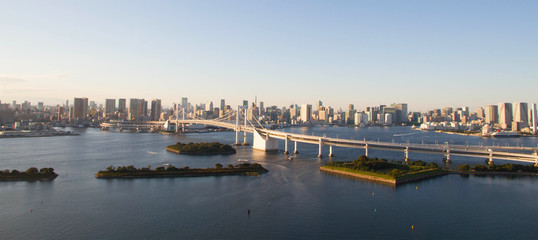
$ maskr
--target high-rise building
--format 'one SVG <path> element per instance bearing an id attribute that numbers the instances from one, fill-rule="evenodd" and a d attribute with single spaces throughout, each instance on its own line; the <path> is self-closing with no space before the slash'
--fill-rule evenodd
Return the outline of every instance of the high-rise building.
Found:
<path id="1" fill-rule="evenodd" d="M 308 104 L 304 104 L 301 106 L 300 115 L 302 122 L 309 122 L 311 120 L 312 110 L 312 105 Z"/>
<path id="2" fill-rule="evenodd" d="M 481 107 L 480 107 L 476 109 L 477 118 L 480 118 L 481 119 L 485 117 L 485 113 L 483 108 Z"/>
<path id="3" fill-rule="evenodd" d="M 213 103 L 214 102 L 210 101 L 206 103 L 205 106 L 205 111 L 207 111 L 212 112 L 213 110 Z"/>
<path id="4" fill-rule="evenodd" d="M 143 99 L 130 99 L 129 110 L 129 119 L 135 121 L 139 121 L 144 114 L 145 109 L 145 105 L 146 101 Z"/>
<path id="5" fill-rule="evenodd" d="M 224 110 L 225 108 L 225 99 L 221 99 L 220 106 L 220 110 Z"/>
<path id="6" fill-rule="evenodd" d="M 105 113 L 108 114 L 113 114 L 115 111 L 115 104 L 116 100 L 114 99 L 106 99 L 105 102 Z"/>
<path id="7" fill-rule="evenodd" d="M 76 120 L 80 120 L 86 118 L 88 109 L 88 98 L 74 98 L 73 114 L 73 118 Z"/>
<path id="8" fill-rule="evenodd" d="M 38 102 L 37 108 L 40 110 L 43 110 L 44 108 L 44 103 L 42 102 Z"/>
<path id="9" fill-rule="evenodd" d="M 243 107 L 248 107 L 248 100 L 243 100 Z"/>
<path id="10" fill-rule="evenodd" d="M 499 103 L 498 110 L 498 122 L 501 126 L 501 128 L 508 129 L 506 128 L 511 128 L 512 118 L 512 104 L 510 103 Z"/>
<path id="11" fill-rule="evenodd" d="M 127 112 L 126 109 L 126 99 L 122 98 L 121 97 L 118 101 L 118 110 L 120 113 L 124 113 Z"/>
<path id="12" fill-rule="evenodd" d="M 159 99 L 153 99 L 151 103 L 151 111 L 150 120 L 153 121 L 159 121 L 161 114 L 161 100 Z"/>
<path id="13" fill-rule="evenodd" d="M 498 106 L 496 105 L 489 105 L 485 107 L 485 123 L 490 124 L 498 123 L 499 116 L 498 113 Z"/>
<path id="14" fill-rule="evenodd" d="M 531 106 L 531 115 L 532 131 L 535 135 L 536 133 L 536 129 L 538 128 L 537 123 L 537 111 L 536 113 L 537 108 L 535 103 L 534 102 Z"/>
<path id="15" fill-rule="evenodd" d="M 408 122 L 408 105 L 405 103 L 395 104 L 396 112 L 396 122 Z"/>
<path id="16" fill-rule="evenodd" d="M 182 97 L 182 101 L 181 106 L 183 108 L 188 112 L 188 98 L 186 97 Z"/>
<path id="17" fill-rule="evenodd" d="M 528 125 L 528 115 L 527 117 L 528 111 L 528 104 L 523 102 L 517 102 L 513 104 L 513 121 L 516 122 L 523 122 L 525 126 L 527 123 Z"/>

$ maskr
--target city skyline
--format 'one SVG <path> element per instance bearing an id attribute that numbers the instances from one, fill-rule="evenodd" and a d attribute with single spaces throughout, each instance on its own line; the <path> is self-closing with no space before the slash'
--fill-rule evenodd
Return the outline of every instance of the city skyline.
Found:
<path id="1" fill-rule="evenodd" d="M 411 111 L 421 111 L 448 106 L 468 106 L 472 109 L 502 102 L 538 102 L 536 95 L 532 90 L 537 88 L 538 37 L 534 29 L 538 21 L 535 11 L 538 3 L 532 1 L 512 3 L 499 1 L 446 3 L 419 1 L 413 7 L 403 2 L 285 2 L 257 3 L 245 1 L 172 2 L 164 1 L 159 3 L 93 2 L 71 3 L 34 3 L 31 9 L 22 2 L 6 2 L 4 7 L 9 10 L 0 16 L 0 27 L 3 31 L 0 47 L 0 93 L 3 101 L 42 101 L 48 104 L 60 104 L 76 95 L 104 103 L 107 98 L 126 98 L 161 99 L 164 107 L 181 101 L 181 96 L 188 96 L 191 102 L 207 102 L 209 96 L 218 96 L 210 101 L 225 99 L 232 105 L 238 105 L 244 99 L 252 101 L 255 97 L 271 105 L 314 104 L 321 100 L 328 106 L 345 109 L 350 103 L 361 109 L 369 106 L 402 102 L 408 103 Z"/>

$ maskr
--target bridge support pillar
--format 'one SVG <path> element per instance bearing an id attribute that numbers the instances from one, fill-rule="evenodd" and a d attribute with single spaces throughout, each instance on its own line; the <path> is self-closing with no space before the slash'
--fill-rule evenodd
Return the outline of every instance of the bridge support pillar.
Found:
<path id="1" fill-rule="evenodd" d="M 297 141 L 295 141 L 294 144 L 294 154 L 298 154 L 299 153 L 298 150 L 297 145 Z"/>
<path id="2" fill-rule="evenodd" d="M 404 151 L 405 155 L 404 159 L 406 163 L 407 161 L 408 163 L 409 157 L 409 147 L 406 147 Z"/>
<path id="3" fill-rule="evenodd" d="M 319 145 L 318 158 L 322 158 L 322 140 L 320 137 L 319 141 Z"/>
<path id="4" fill-rule="evenodd" d="M 286 156 L 289 152 L 288 151 L 288 135 L 286 135 L 285 138 L 285 147 L 284 154 L 286 154 Z"/>
<path id="5" fill-rule="evenodd" d="M 445 155 L 445 159 L 444 159 L 446 163 L 450 163 L 451 162 L 450 157 L 450 151 L 451 150 L 447 149 Z"/>
<path id="6" fill-rule="evenodd" d="M 365 156 L 368 157 L 368 144 L 366 144 L 365 147 Z"/>
<path id="7" fill-rule="evenodd" d="M 327 156 L 332 157 L 334 156 L 333 151 L 333 146 L 329 146 L 329 155 Z"/>
<path id="8" fill-rule="evenodd" d="M 535 157 L 536 157 L 534 166 L 537 167 L 538 167 L 538 152 L 535 151 L 534 153 Z"/>
<path id="9" fill-rule="evenodd" d="M 257 150 L 266 151 L 278 151 L 278 143 L 277 139 L 273 138 L 270 138 L 269 135 L 264 136 L 259 133 L 256 129 L 253 133 L 253 149 Z"/>
<path id="10" fill-rule="evenodd" d="M 492 152 L 490 148 L 489 150 L 490 150 L 489 156 L 488 165 L 493 165 L 494 164 L 493 159 L 493 150 Z"/>

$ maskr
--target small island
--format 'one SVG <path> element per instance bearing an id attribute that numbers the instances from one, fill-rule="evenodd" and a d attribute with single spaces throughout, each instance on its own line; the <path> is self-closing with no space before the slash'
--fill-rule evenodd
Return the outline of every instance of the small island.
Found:
<path id="1" fill-rule="evenodd" d="M 397 185 L 410 182 L 447 174 L 447 172 L 439 168 L 437 164 L 432 162 L 428 164 L 419 160 L 415 161 L 411 161 L 406 164 L 401 164 L 387 161 L 385 159 L 369 158 L 364 155 L 353 161 L 343 162 L 329 162 L 320 168 L 321 171 L 349 176 L 393 185 Z"/>
<path id="2" fill-rule="evenodd" d="M 166 147 L 166 150 L 177 154 L 203 155 L 229 154 L 235 154 L 236 150 L 231 146 L 226 144 L 222 144 L 217 142 L 209 142 L 193 143 L 191 142 L 187 144 L 178 142 L 174 145 L 170 145 Z"/>
<path id="3" fill-rule="evenodd" d="M 36 167 L 32 167 L 21 173 L 19 170 L 6 170 L 0 171 L 0 181 L 15 181 L 48 180 L 52 180 L 59 176 L 55 173 L 53 168 L 41 168 L 39 171 Z"/>
<path id="4" fill-rule="evenodd" d="M 458 170 L 451 170 L 451 172 L 460 174 L 483 175 L 519 175 L 538 176 L 538 167 L 533 164 L 526 165 L 518 164 L 505 164 L 497 165 L 493 164 L 489 165 L 484 165 L 478 164 L 471 168 L 468 164 L 463 164 L 458 167 Z"/>
<path id="5" fill-rule="evenodd" d="M 264 168 L 259 164 L 255 163 L 252 164 L 248 163 L 244 163 L 236 165 L 235 166 L 231 164 L 225 167 L 217 163 L 214 168 L 191 168 L 187 167 L 177 168 L 173 166 L 162 167 L 158 167 L 153 170 L 149 167 L 145 168 L 136 168 L 133 166 L 120 166 L 116 167 L 110 166 L 104 171 L 100 171 L 94 176 L 97 178 L 102 178 L 106 179 L 115 178 L 148 178 L 171 177 L 192 177 L 213 176 L 236 175 L 241 175 L 260 176 L 260 174 L 268 172 L 268 170 Z"/>

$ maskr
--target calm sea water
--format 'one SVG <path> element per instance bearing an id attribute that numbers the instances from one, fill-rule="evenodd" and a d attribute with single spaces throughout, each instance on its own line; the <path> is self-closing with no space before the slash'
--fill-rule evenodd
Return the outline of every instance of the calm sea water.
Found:
<path id="1" fill-rule="evenodd" d="M 95 129 L 77 129 L 82 135 L 44 138 L 0 139 L 0 169 L 15 169 L 24 170 L 30 167 L 53 167 L 60 176 L 52 182 L 0 182 L 0 239 L 409 239 L 535 239 L 538 234 L 538 177 L 483 177 L 451 175 L 395 187 L 322 173 L 318 168 L 330 158 L 318 159 L 316 145 L 299 144 L 300 154 L 291 162 L 283 154 L 254 151 L 249 147 L 238 147 L 238 154 L 230 156 L 191 156 L 177 155 L 164 151 L 165 146 L 178 142 L 217 141 L 230 144 L 234 141 L 234 132 L 176 135 L 106 132 Z M 406 127 L 378 128 L 350 128 L 317 127 L 284 129 L 288 131 L 335 137 L 386 141 L 467 144 L 484 144 L 537 146 L 537 138 L 526 138 L 498 140 L 475 137 L 416 131 Z M 166 163 L 177 166 L 212 167 L 216 163 L 237 165 L 239 159 L 249 159 L 265 166 L 270 172 L 259 177 L 241 176 L 153 179 L 95 179 L 94 174 L 110 165 L 160 166 Z M 335 160 L 351 160 L 364 153 L 364 150 L 334 148 Z M 370 155 L 400 161 L 403 153 L 370 150 Z M 483 159 L 452 157 L 450 168 L 465 163 L 483 163 Z M 410 158 L 441 163 L 442 156 L 411 153 Z M 324 154 L 328 155 L 328 148 L 324 148 Z M 252 214 L 246 215 L 249 207 Z"/>

